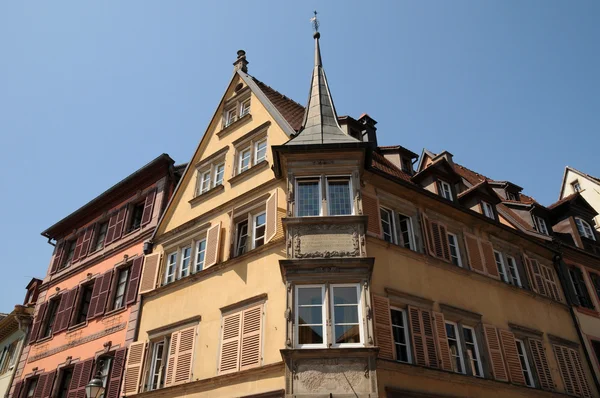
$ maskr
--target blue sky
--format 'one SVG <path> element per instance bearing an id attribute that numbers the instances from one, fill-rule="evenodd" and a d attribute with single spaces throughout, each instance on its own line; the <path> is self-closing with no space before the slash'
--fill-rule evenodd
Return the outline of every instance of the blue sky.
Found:
<path id="1" fill-rule="evenodd" d="M 52 250 L 40 232 L 164 151 L 180 163 L 187 161 L 201 137 L 230 78 L 237 49 L 247 50 L 250 73 L 293 99 L 306 103 L 313 59 L 313 42 L 309 20 L 316 7 L 321 23 L 323 60 L 338 112 L 356 117 L 366 112 L 377 121 L 380 145 L 402 144 L 418 153 L 425 147 L 435 152 L 446 149 L 454 154 L 456 161 L 493 178 L 513 181 L 545 205 L 556 200 L 565 164 L 600 176 L 597 158 L 600 145 L 600 23 L 600 1 L 501 1 L 415 1 L 365 2 L 351 1 L 259 2 L 236 1 L 202 2 L 198 1 L 4 2 L 0 6 L 0 122 L 5 171 L 0 174 L 0 205 L 4 212 L 0 234 L 3 286 L 0 290 L 0 311 L 8 312 L 23 299 L 25 286 L 32 276 L 44 277 Z"/>

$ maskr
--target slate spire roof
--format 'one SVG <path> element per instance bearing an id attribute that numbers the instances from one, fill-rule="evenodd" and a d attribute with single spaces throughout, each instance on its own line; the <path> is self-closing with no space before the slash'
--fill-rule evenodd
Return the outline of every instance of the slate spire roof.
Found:
<path id="1" fill-rule="evenodd" d="M 308 102 L 304 115 L 304 118 L 298 134 L 284 145 L 302 145 L 323 144 L 352 143 L 361 142 L 342 131 L 338 122 L 338 118 L 322 64 L 319 41 L 320 37 L 320 33 L 315 31 L 314 36 L 315 42 L 315 60 Z"/>

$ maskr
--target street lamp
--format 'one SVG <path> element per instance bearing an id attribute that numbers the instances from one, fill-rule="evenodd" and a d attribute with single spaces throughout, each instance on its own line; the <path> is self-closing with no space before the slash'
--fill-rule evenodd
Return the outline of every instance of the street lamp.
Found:
<path id="1" fill-rule="evenodd" d="M 105 390 L 102 379 L 102 375 L 101 370 L 102 366 L 100 366 L 97 371 L 93 379 L 86 385 L 85 389 L 87 398 L 98 398 L 104 394 Z"/>

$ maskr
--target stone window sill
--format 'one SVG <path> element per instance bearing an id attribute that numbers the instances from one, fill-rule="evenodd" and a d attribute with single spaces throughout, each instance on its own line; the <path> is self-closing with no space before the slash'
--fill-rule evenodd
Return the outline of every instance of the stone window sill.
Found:
<path id="1" fill-rule="evenodd" d="M 189 200 L 189 203 L 193 206 L 194 206 L 209 198 L 218 194 L 224 191 L 224 186 L 223 184 L 219 184 L 218 186 L 212 188 L 206 192 L 199 195 Z"/>
<path id="2" fill-rule="evenodd" d="M 233 186 L 260 172 L 261 171 L 268 168 L 269 164 L 268 160 L 265 159 L 239 174 L 230 178 L 228 181 L 231 186 Z"/>
<path id="3" fill-rule="evenodd" d="M 220 131 L 216 134 L 219 138 L 220 139 L 222 139 L 231 132 L 252 119 L 251 113 L 248 113 L 229 125 L 225 127 Z"/>

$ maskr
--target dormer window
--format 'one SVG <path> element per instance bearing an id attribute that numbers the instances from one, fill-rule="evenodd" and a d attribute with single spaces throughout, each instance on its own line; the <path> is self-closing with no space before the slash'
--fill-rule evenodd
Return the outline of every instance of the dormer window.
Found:
<path id="1" fill-rule="evenodd" d="M 450 184 L 445 181 L 441 180 L 437 181 L 438 194 L 448 200 L 452 201 L 453 199 L 452 192 Z"/>
<path id="2" fill-rule="evenodd" d="M 413 170 L 412 163 L 410 159 L 405 157 L 401 157 L 401 160 L 402 170 L 410 175 L 414 174 L 413 173 Z"/>
<path id="3" fill-rule="evenodd" d="M 484 215 L 489 218 L 494 219 L 495 219 L 495 215 L 493 207 L 490 203 L 483 201 L 481 201 L 481 205 L 483 212 Z"/>
<path id="4" fill-rule="evenodd" d="M 574 193 L 575 192 L 581 192 L 581 187 L 578 181 L 576 180 L 571 183 L 571 185 Z"/>
<path id="5" fill-rule="evenodd" d="M 596 240 L 595 237 L 593 230 L 589 224 L 585 221 L 580 218 L 575 218 L 575 222 L 580 235 L 583 237 L 594 240 Z"/>
<path id="6" fill-rule="evenodd" d="M 538 232 L 547 235 L 549 235 L 545 220 L 542 218 L 536 215 L 532 215 L 534 229 Z"/>
<path id="7" fill-rule="evenodd" d="M 513 192 L 507 191 L 506 192 L 506 197 L 508 200 L 517 201 L 519 200 L 518 195 Z"/>

